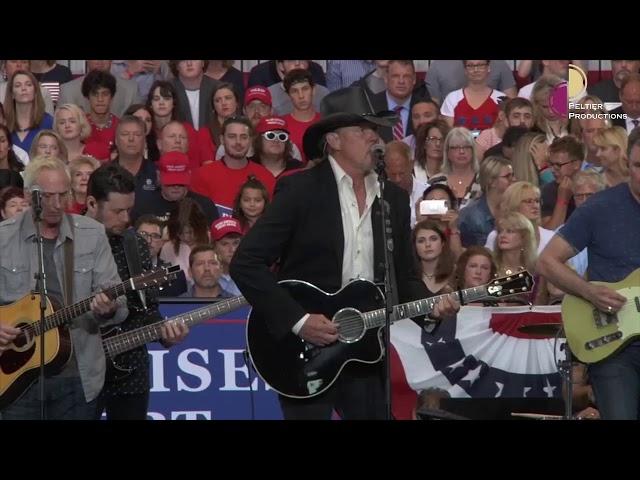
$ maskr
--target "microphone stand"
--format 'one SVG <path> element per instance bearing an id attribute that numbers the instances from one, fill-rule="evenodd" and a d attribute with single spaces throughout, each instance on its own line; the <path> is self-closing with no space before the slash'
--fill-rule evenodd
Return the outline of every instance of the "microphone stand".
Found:
<path id="1" fill-rule="evenodd" d="M 42 420 L 46 420 L 45 383 L 45 313 L 47 305 L 47 299 L 46 276 L 44 269 L 43 239 L 40 229 L 40 225 L 42 210 L 41 198 L 39 196 L 38 201 L 32 203 L 33 217 L 36 233 L 36 239 L 38 254 L 38 270 L 35 275 L 36 283 L 36 290 L 39 294 L 40 298 L 40 368 L 39 372 L 40 394 L 41 405 L 40 414 Z M 34 192 L 38 197 L 41 192 Z"/>
<path id="2" fill-rule="evenodd" d="M 385 168 L 384 153 L 381 151 L 374 150 L 372 154 L 376 163 L 375 170 L 378 175 L 380 194 L 379 200 L 380 206 L 384 255 L 384 261 L 385 273 L 384 277 L 385 297 L 385 325 L 384 332 L 385 364 L 385 388 L 386 420 L 392 420 L 391 372 L 390 349 L 391 345 L 390 336 L 391 317 L 393 314 L 393 308 L 398 302 L 397 287 L 393 255 L 394 246 L 393 242 L 391 221 L 388 217 L 389 213 L 385 199 L 385 182 L 387 178 Z"/>

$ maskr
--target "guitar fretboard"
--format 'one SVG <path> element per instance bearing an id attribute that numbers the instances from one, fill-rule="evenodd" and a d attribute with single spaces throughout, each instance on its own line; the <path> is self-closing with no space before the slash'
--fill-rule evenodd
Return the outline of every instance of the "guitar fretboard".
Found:
<path id="1" fill-rule="evenodd" d="M 58 310 L 52 314 L 45 317 L 45 325 L 44 330 L 45 332 L 69 322 L 90 310 L 90 306 L 94 296 L 91 296 L 72 305 L 67 306 Z M 133 278 L 127 281 L 102 291 L 110 298 L 116 298 L 126 293 L 134 287 Z M 41 335 L 41 325 L 39 321 L 32 324 L 32 334 L 36 336 Z"/>
<path id="2" fill-rule="evenodd" d="M 247 302 L 243 296 L 238 296 L 226 300 L 220 301 L 202 308 L 139 328 L 107 338 L 103 342 L 104 348 L 108 357 L 112 358 L 117 355 L 161 338 L 161 326 L 170 321 L 176 322 L 180 322 L 187 326 L 191 326 L 216 316 L 227 313 L 247 304 Z"/>
<path id="3" fill-rule="evenodd" d="M 486 286 L 482 286 L 465 289 L 460 292 L 455 292 L 418 300 L 398 305 L 394 307 L 391 322 L 426 314 L 432 312 L 437 302 L 444 298 L 449 297 L 454 299 L 462 304 L 466 304 L 487 297 L 487 290 Z M 380 327 L 384 325 L 386 321 L 386 309 L 383 308 L 365 313 L 363 315 L 365 327 L 367 329 Z M 459 294 L 462 293 L 462 302 Z"/>

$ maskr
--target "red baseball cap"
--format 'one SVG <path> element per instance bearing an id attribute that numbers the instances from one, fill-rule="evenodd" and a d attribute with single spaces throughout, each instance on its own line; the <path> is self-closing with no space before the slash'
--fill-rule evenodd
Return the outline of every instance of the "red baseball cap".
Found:
<path id="1" fill-rule="evenodd" d="M 287 123 L 283 118 L 277 117 L 262 117 L 256 127 L 256 132 L 260 134 L 264 133 L 268 131 L 284 131 L 290 134 Z"/>
<path id="2" fill-rule="evenodd" d="M 258 100 L 267 105 L 272 106 L 272 97 L 270 92 L 267 88 L 257 85 L 259 86 L 254 86 L 247 89 L 245 94 L 244 105 L 248 105 L 252 100 Z"/>
<path id="3" fill-rule="evenodd" d="M 160 180 L 163 185 L 183 185 L 188 186 L 191 182 L 191 170 L 189 157 L 184 153 L 176 151 L 172 151 L 164 154 L 159 159 L 157 163 L 157 167 L 160 173 Z"/>
<path id="4" fill-rule="evenodd" d="M 218 241 L 227 235 L 232 233 L 242 235 L 242 228 L 240 222 L 236 218 L 225 216 L 218 219 L 212 223 L 211 228 L 211 236 L 214 241 Z"/>

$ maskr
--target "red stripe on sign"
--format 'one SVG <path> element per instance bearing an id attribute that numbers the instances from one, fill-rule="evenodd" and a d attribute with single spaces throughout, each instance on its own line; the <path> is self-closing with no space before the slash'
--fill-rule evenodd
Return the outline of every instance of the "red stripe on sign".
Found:
<path id="1" fill-rule="evenodd" d="M 417 393 L 409 386 L 401 360 L 394 346 L 392 344 L 390 349 L 391 373 L 392 416 L 397 420 L 412 420 L 413 416 L 413 410 L 416 404 L 417 398 Z"/>
<path id="2" fill-rule="evenodd" d="M 528 325 L 551 324 L 562 324 L 561 314 L 558 312 L 554 313 L 532 312 L 523 312 L 521 313 L 493 313 L 490 322 L 490 327 L 494 332 L 507 335 L 518 338 L 531 339 L 550 338 L 546 335 L 537 335 L 521 332 L 518 328 Z"/>

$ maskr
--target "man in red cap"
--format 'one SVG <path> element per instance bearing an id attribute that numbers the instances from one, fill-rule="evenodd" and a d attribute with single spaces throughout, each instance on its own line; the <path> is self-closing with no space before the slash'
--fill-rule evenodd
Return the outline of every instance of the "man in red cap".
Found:
<path id="1" fill-rule="evenodd" d="M 201 207 L 207 219 L 209 225 L 220 216 L 215 205 L 208 197 L 189 191 L 192 178 L 190 162 L 188 155 L 177 151 L 170 151 L 162 155 L 157 162 L 159 188 L 147 196 L 144 204 L 137 203 L 131 218 L 135 221 L 140 215 L 152 214 L 164 221 L 168 221 L 171 212 L 177 208 L 179 202 L 185 198 L 191 198 Z"/>
<path id="2" fill-rule="evenodd" d="M 242 117 L 230 117 L 223 122 L 221 140 L 225 150 L 225 154 L 221 161 L 207 164 L 195 171 L 192 183 L 192 190 L 211 199 L 220 208 L 226 208 L 220 213 L 230 213 L 234 203 L 235 198 L 239 191 L 242 184 L 246 182 L 249 176 L 253 175 L 263 183 L 271 196 L 275 185 L 275 178 L 269 171 L 262 166 L 248 160 L 248 153 L 253 137 L 253 127 L 249 119 Z"/>
<path id="3" fill-rule="evenodd" d="M 234 295 L 241 295 L 240 291 L 229 273 L 229 269 L 231 261 L 240 243 L 242 236 L 242 228 L 239 220 L 226 216 L 215 221 L 211 227 L 211 240 L 214 244 L 215 252 L 220 262 L 222 270 L 222 274 L 219 280 L 219 284 L 223 290 Z"/>
<path id="4" fill-rule="evenodd" d="M 244 113 L 251 121 L 254 127 L 257 126 L 260 119 L 267 116 L 271 116 L 272 112 L 272 100 L 270 92 L 267 88 L 258 85 L 251 87 L 246 91 L 244 101 Z"/>
<path id="5" fill-rule="evenodd" d="M 255 131 L 259 135 L 254 142 L 254 149 L 255 155 L 250 159 L 260 164 L 272 173 L 275 178 L 279 178 L 283 172 L 302 168 L 303 164 L 292 156 L 292 149 L 293 145 L 290 140 L 290 134 L 287 122 L 283 118 L 277 117 L 265 117 L 260 120 Z"/>

